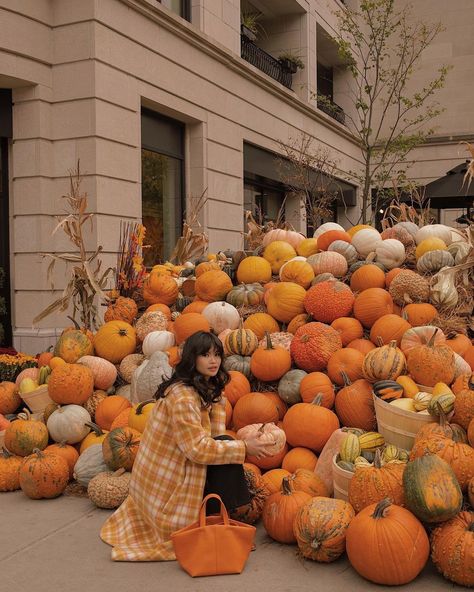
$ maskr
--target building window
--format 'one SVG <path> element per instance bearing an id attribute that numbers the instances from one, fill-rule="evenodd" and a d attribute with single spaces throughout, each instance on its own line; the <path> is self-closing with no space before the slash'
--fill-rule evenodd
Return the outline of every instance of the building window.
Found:
<path id="1" fill-rule="evenodd" d="M 319 62 L 317 64 L 317 88 L 318 94 L 324 95 L 326 97 L 332 102 L 333 100 L 333 69 L 330 67 L 326 67 Z"/>
<path id="2" fill-rule="evenodd" d="M 170 257 L 177 240 L 181 234 L 182 224 L 184 176 L 184 125 L 179 122 L 158 115 L 148 110 L 142 110 L 142 148 L 141 152 L 142 172 L 142 218 L 146 231 L 145 244 L 149 245 L 144 251 L 144 263 L 149 267 Z"/>
<path id="3" fill-rule="evenodd" d="M 173 12 L 177 14 L 186 20 L 191 21 L 191 9 L 190 0 L 159 0 L 161 4 Z"/>

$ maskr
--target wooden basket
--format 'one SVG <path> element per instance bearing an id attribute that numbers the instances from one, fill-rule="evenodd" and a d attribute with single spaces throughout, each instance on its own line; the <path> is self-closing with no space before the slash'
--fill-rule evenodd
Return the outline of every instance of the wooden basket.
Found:
<path id="1" fill-rule="evenodd" d="M 434 421 L 432 416 L 428 414 L 423 414 L 405 410 L 394 406 L 373 395 L 378 428 L 378 432 L 384 436 L 386 443 L 393 444 L 406 450 L 411 450 L 414 444 L 414 438 L 423 425 Z"/>
<path id="2" fill-rule="evenodd" d="M 21 394 L 20 392 L 20 396 L 25 403 L 33 414 L 42 414 L 47 406 L 49 404 L 54 402 L 49 396 L 48 391 L 48 387 L 46 384 L 39 387 L 39 388 L 33 391 L 27 393 Z"/>
<path id="3" fill-rule="evenodd" d="M 343 469 L 337 465 L 337 460 L 338 454 L 335 454 L 333 458 L 333 478 L 334 494 L 334 498 L 339 499 L 344 501 L 348 501 L 348 495 L 349 485 L 354 473 L 350 471 Z"/>

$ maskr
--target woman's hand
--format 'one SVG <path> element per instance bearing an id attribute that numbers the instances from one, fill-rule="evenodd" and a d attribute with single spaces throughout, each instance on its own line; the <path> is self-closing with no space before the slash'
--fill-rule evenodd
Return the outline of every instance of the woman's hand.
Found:
<path id="1" fill-rule="evenodd" d="M 263 442 L 260 440 L 262 433 L 257 435 L 253 436 L 243 440 L 246 446 L 248 456 L 253 456 L 257 458 L 272 456 L 268 449 L 273 443 Z"/>

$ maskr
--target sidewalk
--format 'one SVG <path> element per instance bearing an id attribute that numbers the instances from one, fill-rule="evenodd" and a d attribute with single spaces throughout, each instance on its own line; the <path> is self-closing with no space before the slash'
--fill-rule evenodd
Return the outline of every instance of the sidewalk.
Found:
<path id="1" fill-rule="evenodd" d="M 297 557 L 297 547 L 270 542 L 262 527 L 258 527 L 257 550 L 251 554 L 243 574 L 239 575 L 192 579 L 184 573 L 176 562 L 158 563 L 118 563 L 110 561 L 110 548 L 99 539 L 98 530 L 111 511 L 97 509 L 87 498 L 65 496 L 52 500 L 30 500 L 20 492 L 0 493 L 0 520 L 2 536 L 0 542 L 0 590 L 19 592 L 130 592 L 138 588 L 140 592 L 182 591 L 211 592 L 251 592 L 255 591 L 288 592 L 306 592 L 388 590 L 386 587 L 372 585 L 359 577 L 344 558 L 332 564 L 325 565 L 303 560 Z M 443 579 L 430 563 L 416 580 L 401 590 L 434 592 L 458 587 Z"/>

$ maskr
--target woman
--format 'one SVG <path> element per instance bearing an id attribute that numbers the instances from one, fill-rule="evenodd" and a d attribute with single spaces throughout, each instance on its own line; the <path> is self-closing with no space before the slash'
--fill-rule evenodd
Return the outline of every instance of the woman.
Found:
<path id="1" fill-rule="evenodd" d="M 156 561 L 176 559 L 170 538 L 173 532 L 196 521 L 205 489 L 207 465 L 242 464 L 247 454 L 254 456 L 268 456 L 267 446 L 254 437 L 244 440 L 214 440 L 225 431 L 225 402 L 220 393 L 230 377 L 221 366 L 224 348 L 215 334 L 198 331 L 185 342 L 181 359 L 172 377 L 161 385 L 156 394 L 157 402 L 145 429 L 134 465 L 127 499 L 102 527 L 100 535 L 105 542 L 113 546 L 112 559 L 119 561 Z"/>

